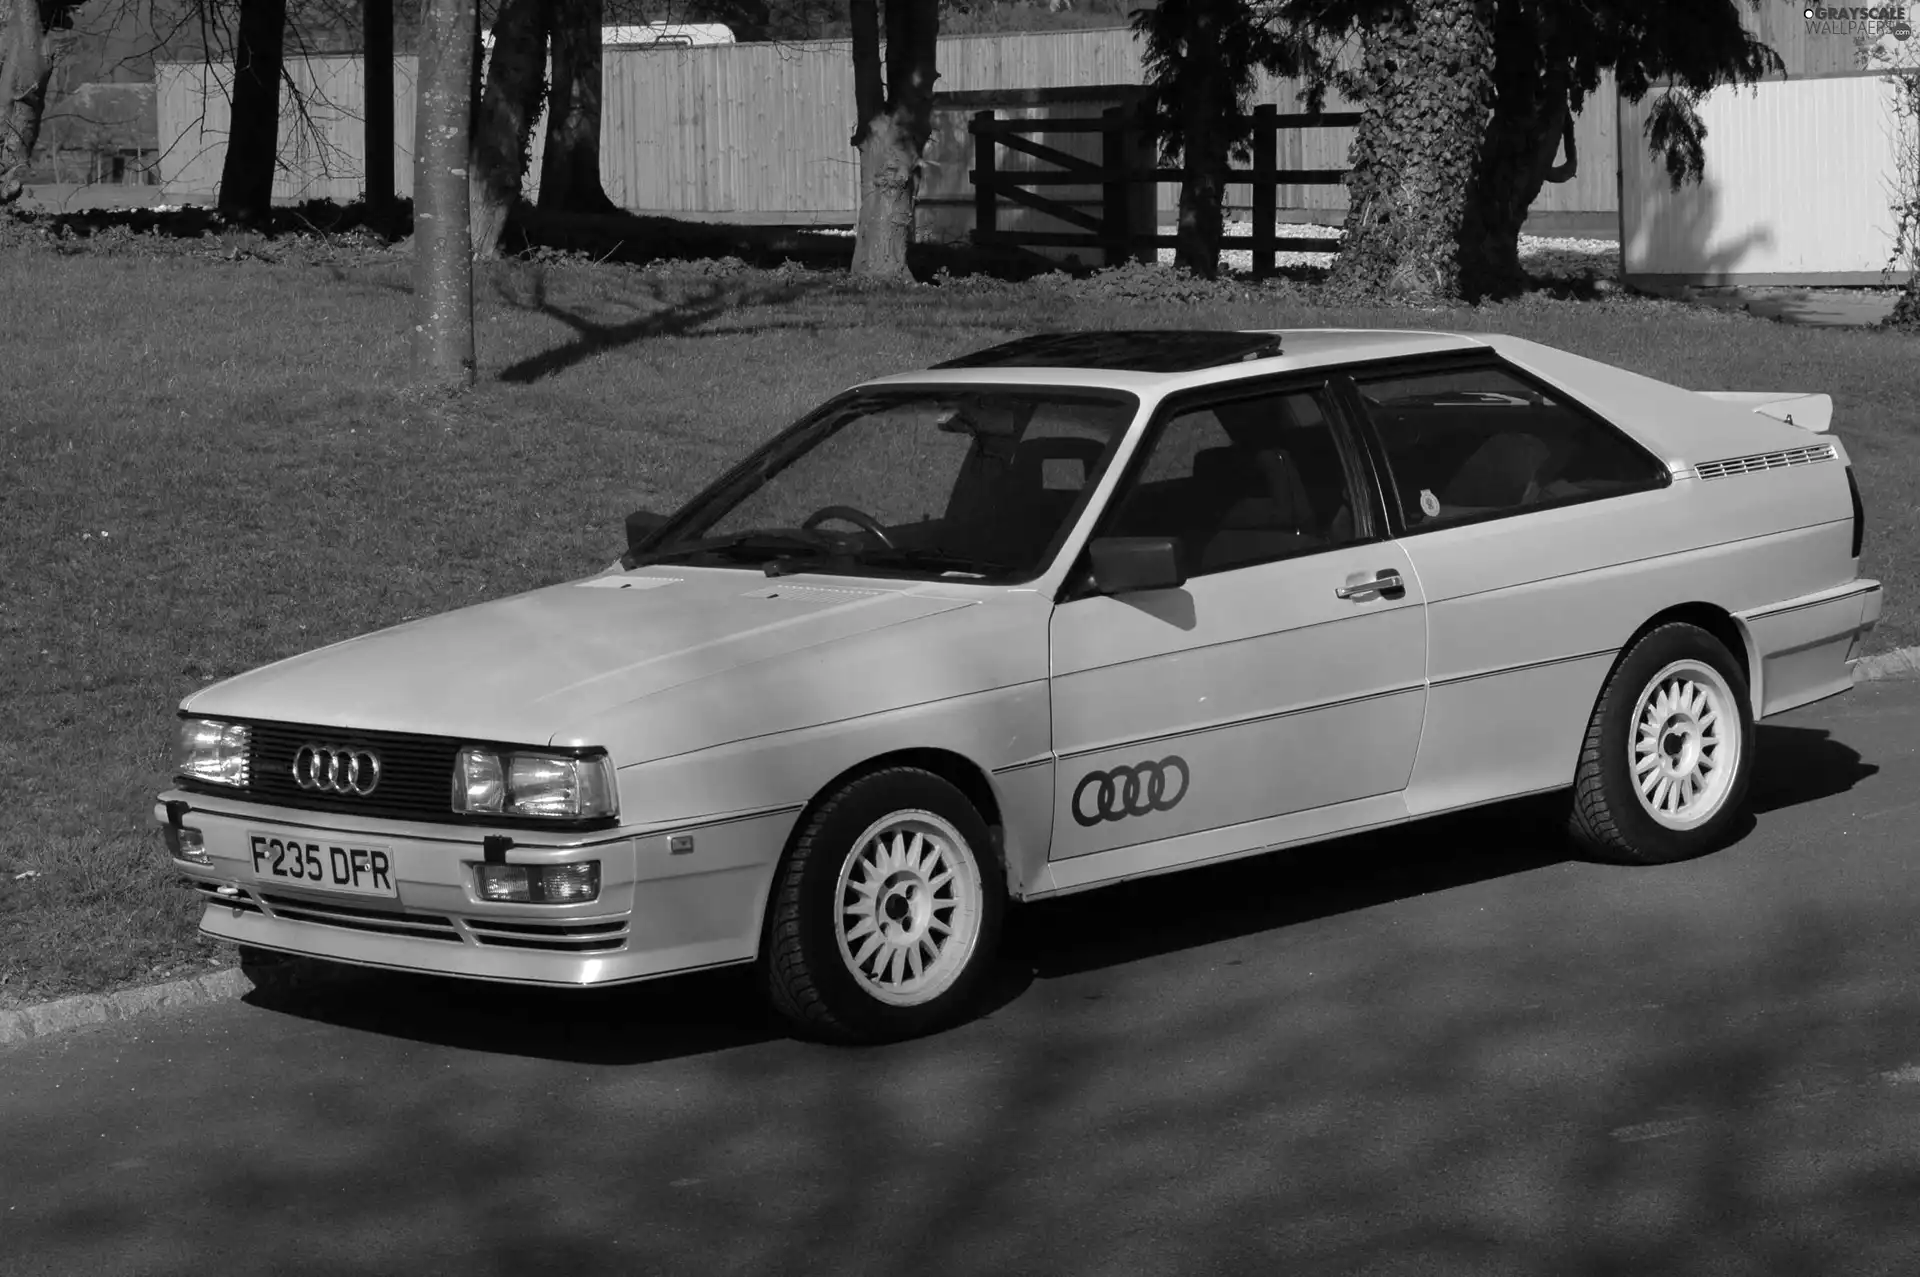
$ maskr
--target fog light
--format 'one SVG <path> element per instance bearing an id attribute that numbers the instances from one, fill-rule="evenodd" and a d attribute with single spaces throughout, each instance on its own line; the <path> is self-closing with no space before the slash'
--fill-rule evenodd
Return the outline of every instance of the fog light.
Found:
<path id="1" fill-rule="evenodd" d="M 489 864 L 469 862 L 474 870 L 477 892 L 482 900 L 497 902 L 570 904 L 597 900 L 600 882 L 600 868 L 598 860 L 552 865 Z"/>
<path id="2" fill-rule="evenodd" d="M 201 865 L 211 865 L 210 857 L 205 849 L 202 832 L 193 827 L 163 826 L 163 834 L 169 853 L 173 858 Z"/>

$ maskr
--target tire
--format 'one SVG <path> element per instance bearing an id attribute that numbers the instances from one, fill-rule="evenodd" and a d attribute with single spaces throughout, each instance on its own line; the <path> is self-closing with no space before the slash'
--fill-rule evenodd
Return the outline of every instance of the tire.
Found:
<path id="1" fill-rule="evenodd" d="M 776 875 L 769 903 L 762 971 L 767 993 L 775 1010 L 802 1036 L 836 1042 L 883 1042 L 918 1036 L 955 1022 L 970 1008 L 991 968 L 1006 908 L 1005 882 L 987 827 L 968 799 L 952 783 L 919 768 L 891 767 L 856 778 L 832 794 L 804 821 Z"/>
<path id="2" fill-rule="evenodd" d="M 1594 859 L 1615 863 L 1649 865 L 1687 860 L 1721 848 L 1744 809 L 1753 766 L 1755 739 L 1748 684 L 1731 652 L 1712 634 L 1687 623 L 1667 623 L 1650 630 L 1631 647 L 1606 681 L 1585 736 L 1576 772 L 1569 831 L 1577 845 Z"/>

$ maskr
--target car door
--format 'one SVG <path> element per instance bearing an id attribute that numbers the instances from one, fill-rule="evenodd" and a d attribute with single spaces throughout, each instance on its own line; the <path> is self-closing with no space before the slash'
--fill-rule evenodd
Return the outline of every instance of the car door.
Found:
<path id="1" fill-rule="evenodd" d="M 1210 858 L 1377 820 L 1394 811 L 1411 771 L 1424 711 L 1425 626 L 1421 588 L 1403 549 L 1387 537 L 1369 461 L 1351 439 L 1325 384 L 1245 383 L 1163 405 L 1092 536 L 1172 536 L 1185 550 L 1189 574 L 1184 586 L 1109 597 L 1093 591 L 1083 556 L 1051 617 L 1050 648 L 1056 791 L 1051 859 L 1063 887 Z"/>

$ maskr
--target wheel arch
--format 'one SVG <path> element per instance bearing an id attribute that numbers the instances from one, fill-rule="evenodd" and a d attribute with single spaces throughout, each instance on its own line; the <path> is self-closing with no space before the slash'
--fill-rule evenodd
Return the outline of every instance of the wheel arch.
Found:
<path id="1" fill-rule="evenodd" d="M 1711 634 L 1725 645 L 1734 657 L 1747 684 L 1750 711 L 1757 721 L 1763 700 L 1760 684 L 1760 663 L 1751 633 L 1739 619 L 1726 609 L 1707 601 L 1691 601 L 1669 607 L 1653 615 L 1635 630 L 1621 646 L 1608 673 L 1608 680 L 1634 646 L 1647 634 L 1662 625 L 1676 622 L 1691 624 Z"/>
<path id="2" fill-rule="evenodd" d="M 795 843 L 821 806 L 837 791 L 860 777 L 892 767 L 915 767 L 952 783 L 974 806 L 989 830 L 990 844 L 986 850 L 1010 894 L 1014 889 L 1005 846 L 1005 828 L 1001 803 L 985 769 L 963 754 L 940 747 L 910 747 L 872 756 L 842 769 L 819 786 L 794 819 L 769 884 L 778 878 L 780 864 L 784 864 Z M 765 955 L 771 911 L 771 891 L 761 902 L 759 953 Z"/>

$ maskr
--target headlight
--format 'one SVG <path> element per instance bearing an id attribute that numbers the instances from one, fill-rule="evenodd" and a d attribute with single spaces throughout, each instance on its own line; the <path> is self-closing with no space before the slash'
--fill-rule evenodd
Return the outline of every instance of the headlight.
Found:
<path id="1" fill-rule="evenodd" d="M 581 758 L 530 751 L 501 752 L 469 745 L 458 751 L 452 781 L 452 809 L 458 813 L 578 819 L 612 816 L 618 811 L 615 777 L 610 757 L 604 754 Z"/>
<path id="2" fill-rule="evenodd" d="M 250 733 L 247 726 L 211 720 L 190 718 L 179 721 L 176 752 L 176 773 L 192 779 L 235 787 L 244 787 L 248 784 Z"/>

